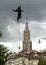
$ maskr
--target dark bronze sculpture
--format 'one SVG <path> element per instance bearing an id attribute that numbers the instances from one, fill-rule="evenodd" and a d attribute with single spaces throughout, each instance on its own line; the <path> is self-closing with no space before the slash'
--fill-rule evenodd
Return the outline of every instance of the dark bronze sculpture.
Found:
<path id="1" fill-rule="evenodd" d="M 18 23 L 20 18 L 21 19 L 22 12 L 25 11 L 21 9 L 21 6 L 17 6 L 19 7 L 15 10 L 13 8 L 12 12 L 13 11 L 18 13 L 17 18 Z"/>

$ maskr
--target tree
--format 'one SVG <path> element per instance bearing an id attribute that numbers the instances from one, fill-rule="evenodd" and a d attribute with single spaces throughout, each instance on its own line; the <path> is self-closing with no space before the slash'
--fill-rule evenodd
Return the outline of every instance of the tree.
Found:
<path id="1" fill-rule="evenodd" d="M 42 55 L 39 59 L 38 65 L 46 65 L 46 57 L 45 59 Z"/>
<path id="2" fill-rule="evenodd" d="M 8 58 L 8 51 L 7 47 L 3 47 L 5 46 L 0 44 L 0 65 L 5 65 L 6 62 Z"/>
<path id="3" fill-rule="evenodd" d="M 46 59 L 44 59 L 44 65 L 46 65 Z"/>
<path id="4" fill-rule="evenodd" d="M 2 32 L 0 30 L 0 39 L 2 36 Z"/>
<path id="5" fill-rule="evenodd" d="M 38 65 L 43 65 L 43 58 L 42 55 L 39 59 Z"/>
<path id="6" fill-rule="evenodd" d="M 7 47 L 3 47 L 5 46 L 0 44 L 0 65 L 5 65 L 5 64 L 7 60 L 9 55 L 8 53 L 9 49 L 8 51 Z M 2 32 L 0 30 L 0 39 L 2 36 Z"/>

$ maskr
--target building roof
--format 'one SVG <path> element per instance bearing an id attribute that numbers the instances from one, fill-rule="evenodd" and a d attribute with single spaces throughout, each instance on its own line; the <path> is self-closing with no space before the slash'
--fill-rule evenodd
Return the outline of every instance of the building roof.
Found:
<path id="1" fill-rule="evenodd" d="M 11 54 L 11 56 L 10 54 L 8 60 L 13 59 L 17 59 L 23 57 L 30 59 L 38 59 L 38 57 L 42 55 L 42 56 L 46 56 L 46 52 L 39 52 L 35 50 L 28 51 L 24 50 L 26 51 L 21 51 L 17 53 L 12 54 L 14 53 Z"/>

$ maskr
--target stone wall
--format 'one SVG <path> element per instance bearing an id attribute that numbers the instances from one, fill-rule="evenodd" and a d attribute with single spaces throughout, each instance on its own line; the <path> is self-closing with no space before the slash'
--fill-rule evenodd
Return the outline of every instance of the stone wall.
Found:
<path id="1" fill-rule="evenodd" d="M 18 58 L 20 59 L 16 59 L 14 63 L 16 65 L 38 65 L 38 60 L 37 59 L 35 60 L 31 60 L 29 61 L 28 59 L 24 58 Z"/>

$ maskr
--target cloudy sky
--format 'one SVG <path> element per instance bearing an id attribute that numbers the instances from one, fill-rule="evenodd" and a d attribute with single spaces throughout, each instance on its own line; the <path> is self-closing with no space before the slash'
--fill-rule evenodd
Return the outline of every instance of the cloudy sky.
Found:
<path id="1" fill-rule="evenodd" d="M 0 30 L 2 31 L 3 35 L 1 39 L 1 44 L 3 44 L 9 48 L 10 50 L 14 51 L 18 51 L 19 49 L 18 50 L 19 42 L 19 22 L 18 24 L 16 18 L 17 20 L 17 13 L 13 12 L 12 9 L 17 9 L 17 8 L 20 4 L 21 6 L 24 11 L 22 14 L 22 17 L 20 21 L 20 34 L 21 32 L 20 39 L 20 45 L 22 49 L 23 34 L 24 29 L 25 27 L 26 17 L 28 17 L 29 28 L 30 30 L 31 36 L 30 34 L 32 41 L 32 45 L 33 49 L 40 50 L 46 49 L 46 39 L 41 39 L 41 44 L 38 44 L 39 37 L 40 38 L 46 38 L 46 0 L 0 0 Z"/>

